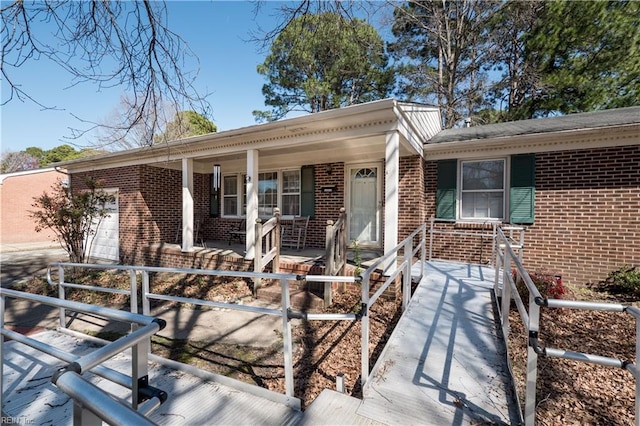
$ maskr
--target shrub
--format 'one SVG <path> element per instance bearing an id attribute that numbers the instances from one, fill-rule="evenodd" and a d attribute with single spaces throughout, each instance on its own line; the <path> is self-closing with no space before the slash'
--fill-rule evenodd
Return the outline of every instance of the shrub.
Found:
<path id="1" fill-rule="evenodd" d="M 607 279 L 600 283 L 600 287 L 605 290 L 630 295 L 636 297 L 640 297 L 640 271 L 634 266 L 625 265 L 620 268 L 609 273 Z"/>
<path id="2" fill-rule="evenodd" d="M 559 299 L 566 294 L 566 289 L 562 281 L 561 275 L 555 273 L 540 271 L 536 271 L 534 272 L 528 272 L 531 279 L 543 298 Z M 523 279 L 517 276 L 517 271 L 513 269 L 512 273 L 514 281 L 516 281 L 516 287 L 521 298 L 525 304 L 528 302 L 528 290 Z"/>

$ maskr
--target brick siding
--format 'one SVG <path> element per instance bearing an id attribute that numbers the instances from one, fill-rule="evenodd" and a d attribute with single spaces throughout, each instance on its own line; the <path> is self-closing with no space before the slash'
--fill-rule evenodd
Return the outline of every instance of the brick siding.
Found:
<path id="1" fill-rule="evenodd" d="M 562 275 L 565 282 L 580 285 L 604 280 L 609 272 L 625 264 L 640 265 L 640 146 L 631 146 L 542 153 L 536 154 L 536 176 L 535 219 L 534 224 L 526 227 L 524 261 L 527 268 L 549 270 Z M 479 238 L 437 236 L 433 257 L 484 263 L 490 262 L 491 245 Z M 425 173 L 428 216 L 435 216 L 436 162 L 425 162 Z"/>
<path id="2" fill-rule="evenodd" d="M 51 243 L 55 237 L 53 231 L 47 229 L 40 232 L 35 232 L 35 223 L 30 217 L 30 211 L 35 210 L 33 206 L 34 198 L 46 193 L 52 193 L 53 187 L 57 180 L 66 180 L 67 176 L 59 172 L 52 170 L 51 171 L 20 174 L 5 177 L 0 186 L 1 191 L 0 232 L 2 244 L 35 243 Z"/>

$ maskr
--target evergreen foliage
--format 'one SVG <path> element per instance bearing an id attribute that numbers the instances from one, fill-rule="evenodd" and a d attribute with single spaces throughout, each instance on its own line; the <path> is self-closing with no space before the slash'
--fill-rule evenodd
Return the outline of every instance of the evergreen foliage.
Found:
<path id="1" fill-rule="evenodd" d="M 348 19 L 334 12 L 326 12 L 319 14 L 302 15 L 292 20 L 275 39 L 263 64 L 258 66 L 258 72 L 269 80 L 262 90 L 265 97 L 265 105 L 273 109 L 269 111 L 254 111 L 254 117 L 259 121 L 269 121 L 281 118 L 291 111 L 316 112 L 384 98 L 389 94 L 394 82 L 393 70 L 389 68 L 383 40 L 372 26 L 359 19 Z"/>

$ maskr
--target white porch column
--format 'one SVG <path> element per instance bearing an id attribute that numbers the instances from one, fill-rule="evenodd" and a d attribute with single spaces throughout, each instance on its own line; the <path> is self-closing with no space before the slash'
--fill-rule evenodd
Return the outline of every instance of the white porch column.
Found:
<path id="1" fill-rule="evenodd" d="M 385 157 L 385 195 L 384 238 L 384 252 L 386 253 L 391 250 L 398 244 L 399 194 L 399 160 L 400 138 L 398 131 L 393 131 L 386 134 Z M 395 271 L 397 263 L 394 257 L 383 267 L 386 275 Z"/>
<path id="2" fill-rule="evenodd" d="M 246 253 L 245 258 L 250 259 L 255 259 L 255 225 L 258 218 L 258 189 L 259 167 L 259 151 L 252 149 L 247 151 L 247 191 L 246 236 Z"/>
<path id="3" fill-rule="evenodd" d="M 182 251 L 185 252 L 192 251 L 194 242 L 194 199 L 193 195 L 194 187 L 193 164 L 193 159 L 182 158 Z"/>

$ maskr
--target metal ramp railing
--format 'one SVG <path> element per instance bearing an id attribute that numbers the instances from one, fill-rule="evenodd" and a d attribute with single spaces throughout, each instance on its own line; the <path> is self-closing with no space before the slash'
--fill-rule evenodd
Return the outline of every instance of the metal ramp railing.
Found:
<path id="1" fill-rule="evenodd" d="M 527 333 L 528 342 L 527 353 L 526 381 L 523 420 L 526 425 L 535 425 L 537 366 L 538 356 L 546 357 L 561 358 L 619 368 L 629 371 L 635 380 L 635 425 L 640 426 L 640 358 L 640 308 L 620 304 L 543 298 L 523 265 L 521 257 L 515 253 L 511 240 L 504 233 L 502 229 L 497 228 L 495 244 L 496 250 L 496 270 L 502 273 L 496 273 L 494 292 L 501 301 L 498 307 L 504 339 L 508 350 L 508 339 L 510 331 L 509 314 L 511 302 L 515 301 L 519 315 Z M 560 308 L 615 312 L 625 312 L 635 317 L 636 327 L 636 357 L 635 362 L 585 353 L 545 347 L 541 344 L 539 338 L 540 308 Z M 527 303 L 528 311 L 515 285 L 520 280 L 525 283 L 529 297 Z"/>
<path id="2" fill-rule="evenodd" d="M 51 379 L 52 383 L 73 399 L 73 417 L 75 425 L 92 424 L 100 424 L 104 421 L 110 424 L 154 424 L 146 417 L 167 400 L 167 393 L 149 385 L 148 374 L 148 351 L 151 336 L 165 327 L 164 320 L 129 312 L 64 300 L 2 288 L 0 292 L 0 359 L 3 359 L 5 336 L 68 363 L 65 367 L 58 369 Z M 78 356 L 58 349 L 52 346 L 5 328 L 4 319 L 6 297 L 19 299 L 89 314 L 124 322 L 131 323 L 132 332 L 86 355 Z M 81 375 L 89 371 L 121 386 L 131 390 L 131 402 L 126 404 L 88 381 Z M 127 349 L 132 349 L 131 377 L 101 364 Z M 4 378 L 3 371 L 4 362 L 0 362 L 0 377 Z M 0 406 L 4 407 L 3 400 L 3 391 L 0 391 Z"/>

